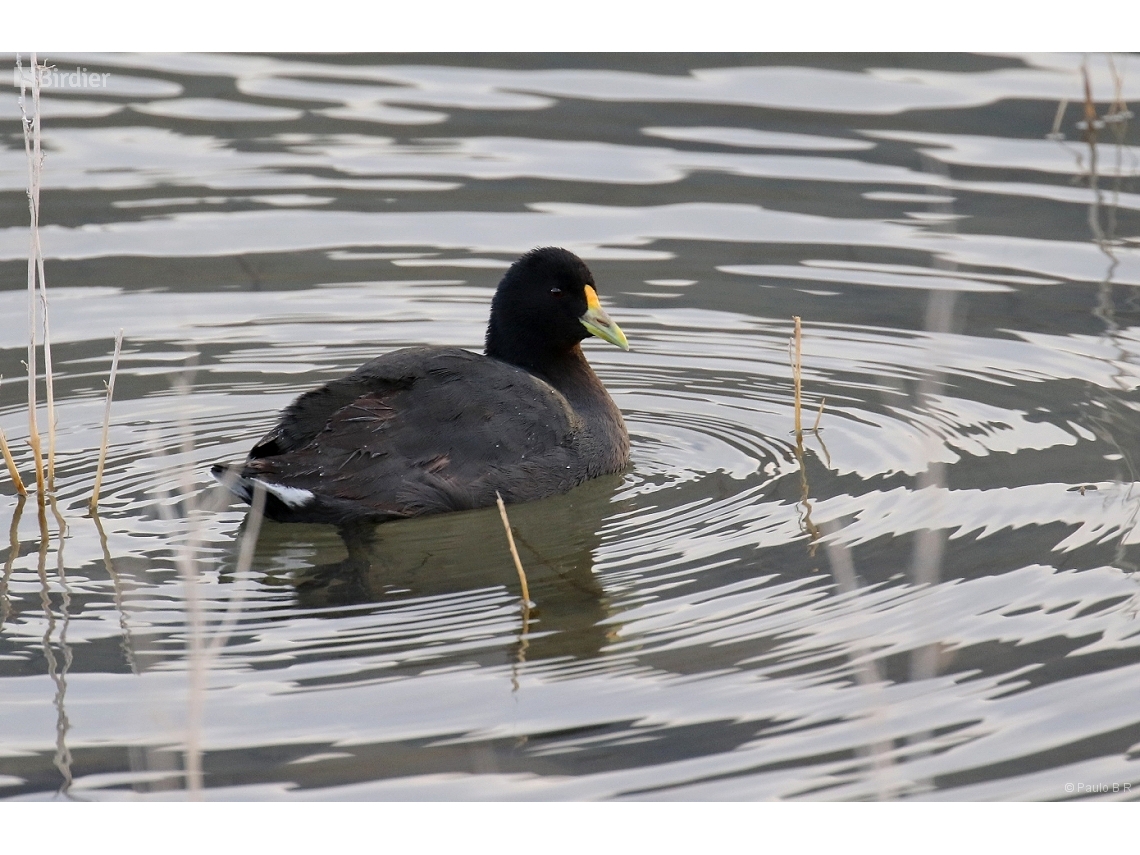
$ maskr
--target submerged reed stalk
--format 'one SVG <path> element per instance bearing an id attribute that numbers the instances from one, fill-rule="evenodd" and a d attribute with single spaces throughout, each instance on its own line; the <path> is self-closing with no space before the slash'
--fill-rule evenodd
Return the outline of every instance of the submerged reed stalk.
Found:
<path id="1" fill-rule="evenodd" d="M 516 547 L 505 505 L 500 494 L 496 491 L 497 506 L 504 526 L 510 551 L 520 580 L 524 609 L 529 610 L 530 600 L 527 579 Z"/>
<path id="2" fill-rule="evenodd" d="M 92 497 L 89 504 L 89 509 L 92 514 L 96 513 L 108 447 L 110 412 L 123 336 L 123 329 L 121 328 L 116 337 L 115 346 L 107 389 L 107 395 L 105 407 L 101 445 L 99 455 Z"/>
<path id="3" fill-rule="evenodd" d="M 806 467 L 802 420 L 802 324 L 800 316 L 793 316 L 794 328 L 793 338 L 789 343 L 794 386 L 794 430 L 795 442 L 794 455 L 799 467 L 801 483 L 801 494 L 799 506 L 803 508 L 799 520 L 801 530 L 809 536 L 809 556 L 814 557 L 820 535 L 819 527 L 811 520 L 812 507 L 810 499 L 810 488 Z M 812 429 L 818 439 L 819 423 L 823 412 L 824 400 L 821 400 L 814 425 Z"/>

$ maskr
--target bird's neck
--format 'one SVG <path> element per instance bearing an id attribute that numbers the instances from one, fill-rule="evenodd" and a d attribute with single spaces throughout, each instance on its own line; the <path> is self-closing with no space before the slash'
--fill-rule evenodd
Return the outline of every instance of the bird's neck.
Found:
<path id="1" fill-rule="evenodd" d="M 591 410 L 598 401 L 609 401 L 609 396 L 601 382 L 590 366 L 578 343 L 568 349 L 542 351 L 535 343 L 527 343 L 517 335 L 509 339 L 495 335 L 493 328 L 488 334 L 485 352 L 487 356 L 515 365 L 546 381 L 565 396 L 576 409 L 583 407 Z"/>
<path id="2" fill-rule="evenodd" d="M 544 335 L 525 325 L 514 325 L 508 334 L 503 333 L 503 324 L 493 317 L 487 329 L 485 344 L 485 354 L 489 357 L 514 365 L 550 381 L 548 374 L 552 371 L 557 374 L 572 374 L 579 360 L 586 371 L 592 373 L 581 354 L 580 348 L 576 346 L 568 350 L 564 347 L 552 345 Z M 577 352 L 577 360 L 571 353 Z"/>
<path id="3" fill-rule="evenodd" d="M 608 401 L 609 397 L 603 385 L 587 361 L 580 345 L 575 345 L 570 349 L 546 359 L 541 366 L 526 369 L 548 382 L 565 396 L 577 410 L 581 406 L 591 407 L 600 400 Z"/>

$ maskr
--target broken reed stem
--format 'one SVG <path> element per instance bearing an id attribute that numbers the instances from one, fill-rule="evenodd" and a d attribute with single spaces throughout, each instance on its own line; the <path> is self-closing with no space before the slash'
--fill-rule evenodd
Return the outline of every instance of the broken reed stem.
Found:
<path id="1" fill-rule="evenodd" d="M 1051 131 L 1047 136 L 1048 139 L 1062 139 L 1061 126 L 1064 115 L 1069 103 L 1068 98 L 1062 98 L 1058 105 Z"/>
<path id="2" fill-rule="evenodd" d="M 818 436 L 819 425 L 827 398 L 822 398 L 820 403 L 816 418 L 812 429 Z"/>
<path id="3" fill-rule="evenodd" d="M 118 363 L 121 350 L 124 329 L 120 328 L 116 337 L 115 346 L 107 389 L 101 444 L 100 449 L 92 497 L 89 504 L 89 509 L 92 514 L 96 513 L 108 447 L 110 414 Z"/>
<path id="4" fill-rule="evenodd" d="M 505 506 L 500 494 L 496 491 L 497 504 L 507 537 L 509 547 L 520 581 L 524 608 L 529 610 L 530 600 L 527 580 L 514 540 Z"/>
<path id="5" fill-rule="evenodd" d="M 794 351 L 793 370 L 794 392 L 794 429 L 797 436 L 802 433 L 802 387 L 801 364 L 802 349 L 801 330 L 801 316 L 793 316 L 794 326 Z"/>
<path id="6" fill-rule="evenodd" d="M 27 496 L 27 490 L 20 476 L 7 442 L 6 437 L 1 427 L 0 430 L 0 453 L 2 453 L 6 466 L 20 496 Z"/>
<path id="7" fill-rule="evenodd" d="M 26 156 L 28 161 L 28 200 L 30 216 L 30 229 L 28 267 L 28 392 L 29 444 L 32 450 L 36 473 L 38 502 L 43 503 L 45 490 L 45 477 L 41 445 L 37 422 L 35 329 L 36 311 L 36 284 L 38 244 L 38 197 L 40 145 L 39 98 L 39 79 L 36 53 L 31 54 L 33 106 L 34 116 L 29 120 L 25 107 L 26 90 L 19 57 L 17 61 L 21 92 L 19 100 Z"/>

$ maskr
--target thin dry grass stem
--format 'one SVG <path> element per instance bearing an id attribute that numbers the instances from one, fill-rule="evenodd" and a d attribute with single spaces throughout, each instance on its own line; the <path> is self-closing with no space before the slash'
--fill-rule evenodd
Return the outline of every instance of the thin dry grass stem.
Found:
<path id="1" fill-rule="evenodd" d="M 107 389 L 101 444 L 92 496 L 89 505 L 89 510 L 92 515 L 96 514 L 108 447 L 109 435 L 110 414 L 119 358 L 121 350 L 123 337 L 123 329 L 120 329 L 116 337 L 115 346 Z"/>
<path id="2" fill-rule="evenodd" d="M 199 573 L 197 561 L 198 544 L 196 519 L 191 521 L 186 540 L 172 550 L 175 563 L 183 582 L 186 607 L 188 692 L 186 734 L 183 751 L 186 788 L 192 800 L 200 800 L 203 786 L 200 737 L 206 677 L 203 650 L 203 624 L 202 611 L 198 589 Z M 164 491 L 159 491 L 157 507 L 160 515 L 166 522 L 174 522 L 174 514 L 166 503 L 172 498 Z M 184 498 L 189 499 L 189 495 L 184 493 Z M 155 457 L 162 456 L 160 451 Z"/>
<path id="3" fill-rule="evenodd" d="M 34 219 L 32 228 L 39 286 L 38 290 L 42 320 L 43 348 L 48 429 L 47 483 L 50 491 L 54 491 L 56 436 L 56 420 L 54 402 L 54 377 L 52 361 L 49 316 L 44 261 L 39 226 L 41 208 L 40 195 L 44 157 L 41 147 L 40 107 L 39 94 L 40 90 L 38 69 L 33 66 L 33 95 L 34 113 L 33 144 L 35 157 L 34 168 L 34 180 L 31 185 Z"/>
<path id="4" fill-rule="evenodd" d="M 179 419 L 184 463 L 180 467 L 180 494 L 190 523 L 187 541 L 181 566 L 186 593 L 189 629 L 188 641 L 189 679 L 187 727 L 188 733 L 185 752 L 187 787 L 191 799 L 201 800 L 204 785 L 201 741 L 208 673 L 205 652 L 205 620 L 199 587 L 201 582 L 201 568 L 198 561 L 202 540 L 199 515 L 194 499 L 192 474 L 189 463 L 193 448 L 193 437 L 184 414 Z M 189 381 L 177 385 L 180 395 L 189 396 Z"/>
<path id="5" fill-rule="evenodd" d="M 17 61 L 21 92 L 18 103 L 21 111 L 25 151 L 28 163 L 28 200 L 30 216 L 30 229 L 28 265 L 28 392 L 29 444 L 33 453 L 36 475 L 38 501 L 43 504 L 45 489 L 45 475 L 40 437 L 37 423 L 36 356 L 36 282 L 38 247 L 38 195 L 40 146 L 39 127 L 39 79 L 36 53 L 32 53 L 32 88 L 34 116 L 29 118 L 26 111 L 26 89 L 22 72 L 22 65 L 18 56 Z"/>
<path id="6" fill-rule="evenodd" d="M 192 800 L 201 800 L 204 785 L 201 738 L 206 686 L 211 662 L 228 638 L 236 619 L 238 608 L 244 597 L 240 592 L 229 602 L 226 613 L 210 643 L 205 640 L 205 621 L 198 587 L 201 575 L 197 554 L 202 540 L 197 519 L 199 510 L 188 483 L 189 467 L 183 464 L 180 468 L 180 492 L 187 518 L 191 520 L 187 540 L 174 551 L 175 562 L 183 579 L 187 606 L 187 650 L 189 685 L 187 709 L 187 733 L 184 745 L 184 765 L 187 791 Z M 263 519 L 266 496 L 264 489 L 258 485 L 255 489 L 235 571 L 235 578 L 245 576 L 250 570 Z M 163 520 L 174 521 L 174 515 L 165 503 L 172 497 L 160 490 L 158 508 Z M 180 382 L 175 384 L 180 394 L 188 394 L 188 384 Z M 148 441 L 154 449 L 156 458 L 163 456 L 152 436 Z M 184 448 L 193 440 L 184 433 L 182 439 Z"/>
<path id="7" fill-rule="evenodd" d="M 798 437 L 802 432 L 802 419 L 801 415 L 802 407 L 802 374 L 801 370 L 802 350 L 802 341 L 801 320 L 800 316 L 793 316 L 794 326 L 794 337 L 793 342 L 794 348 L 793 367 L 794 395 L 794 430 Z"/>
<path id="8" fill-rule="evenodd" d="M 199 589 L 200 577 L 199 556 L 202 538 L 199 515 L 193 489 L 193 476 L 189 463 L 193 450 L 193 437 L 186 413 L 188 405 L 179 408 L 178 421 L 179 449 L 182 453 L 182 461 L 174 465 L 179 500 L 187 521 L 186 536 L 172 548 L 172 556 L 183 583 L 186 618 L 186 654 L 188 681 L 186 732 L 183 745 L 183 762 L 186 791 L 191 800 L 202 799 L 203 782 L 201 736 L 207 676 L 204 635 L 204 619 Z M 172 497 L 165 489 L 158 489 L 156 508 L 163 521 L 175 523 L 175 514 L 168 504 Z M 179 400 L 187 401 L 190 393 L 190 378 L 180 377 L 171 384 Z M 166 456 L 153 433 L 146 438 L 153 460 L 162 461 Z"/>
<path id="9" fill-rule="evenodd" d="M 27 489 L 19 473 L 8 444 L 6 436 L 2 428 L 0 428 L 0 453 L 3 457 L 7 468 L 19 495 L 22 497 L 27 497 Z M 0 374 L 0 385 L 4 377 Z"/>
<path id="10" fill-rule="evenodd" d="M 203 538 L 201 520 L 202 508 L 194 492 L 194 481 L 191 461 L 194 449 L 194 439 L 188 415 L 190 408 L 189 401 L 194 365 L 191 361 L 189 376 L 180 377 L 172 384 L 176 394 L 186 405 L 179 408 L 177 421 L 182 461 L 176 465 L 179 498 L 188 523 L 185 539 L 172 552 L 183 581 L 186 609 L 187 637 L 186 641 L 188 684 L 186 734 L 183 750 L 186 789 L 190 800 L 201 800 L 204 782 L 202 763 L 202 731 L 209 664 L 205 633 L 205 621 L 200 591 L 201 573 L 199 558 Z M 168 505 L 169 494 L 159 490 L 157 508 L 164 520 L 174 522 L 174 513 Z M 147 438 L 157 460 L 164 456 L 153 435 Z"/>
<path id="11" fill-rule="evenodd" d="M 520 580 L 524 614 L 524 630 L 529 617 L 529 612 L 531 605 L 527 580 L 515 543 L 505 505 L 500 494 L 496 490 L 496 499 L 498 508 L 507 538 L 509 549 Z"/>
<path id="12" fill-rule="evenodd" d="M 49 491 L 54 491 L 56 443 L 56 420 L 54 400 L 54 376 L 52 364 L 46 283 L 44 276 L 42 252 L 37 235 L 37 262 L 39 269 L 40 297 L 43 326 L 43 348 L 46 385 L 45 389 L 47 410 L 48 432 L 47 482 Z"/>
<path id="13" fill-rule="evenodd" d="M 43 274 L 43 245 L 40 239 L 40 188 L 43 183 L 43 162 L 42 135 L 40 127 L 40 70 L 32 53 L 32 148 L 33 158 L 32 169 L 33 177 L 28 188 L 31 197 L 32 217 L 32 241 L 35 257 L 35 268 L 39 275 L 40 309 L 43 316 L 43 378 L 48 407 L 48 490 L 56 490 L 56 408 L 55 375 L 51 367 L 51 327 L 48 321 L 48 279 Z"/>
<path id="14" fill-rule="evenodd" d="M 242 536 L 237 563 L 234 572 L 234 582 L 241 580 L 251 571 L 256 547 L 264 517 L 264 511 L 266 500 L 266 491 L 260 482 L 254 481 L 254 487 L 246 522 L 246 528 Z M 244 600 L 244 592 L 239 588 L 229 599 L 225 615 L 213 634 L 207 649 L 209 656 L 207 667 L 228 640 L 235 624 L 240 607 Z"/>

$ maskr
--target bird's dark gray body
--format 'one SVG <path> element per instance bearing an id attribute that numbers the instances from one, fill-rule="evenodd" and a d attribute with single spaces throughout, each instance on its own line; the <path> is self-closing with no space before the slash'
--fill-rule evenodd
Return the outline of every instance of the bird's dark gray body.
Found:
<path id="1" fill-rule="evenodd" d="M 398 350 L 370 361 L 351 374 L 302 395 L 285 410 L 279 423 L 252 450 L 242 467 L 214 467 L 215 476 L 230 481 L 247 501 L 256 480 L 267 489 L 266 513 L 276 520 L 348 524 L 491 506 L 498 491 L 507 503 L 527 501 L 562 493 L 588 479 L 623 469 L 628 462 L 628 437 L 620 413 L 576 347 L 569 363 L 567 395 L 522 368 L 457 348 L 419 347 Z"/>

